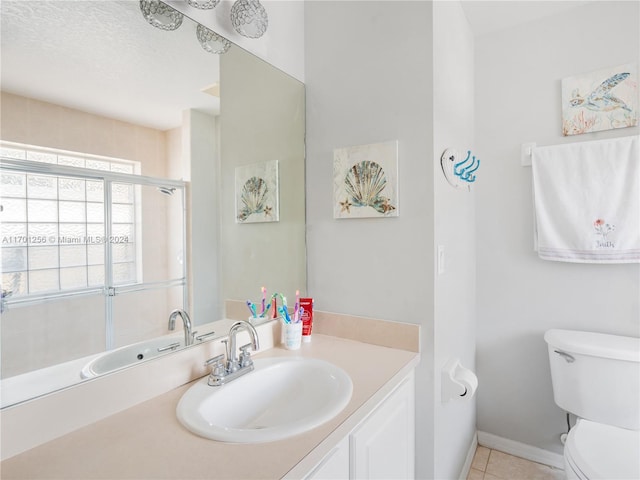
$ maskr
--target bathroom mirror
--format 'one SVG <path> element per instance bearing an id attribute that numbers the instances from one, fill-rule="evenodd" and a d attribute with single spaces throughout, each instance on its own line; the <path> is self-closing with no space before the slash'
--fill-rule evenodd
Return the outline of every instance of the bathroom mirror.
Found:
<path id="1" fill-rule="evenodd" d="M 135 311 L 115 299 L 111 308 L 119 316 L 111 323 L 125 323 L 132 337 L 105 328 L 105 300 L 101 294 L 74 298 L 76 306 L 59 309 L 46 302 L 34 306 L 21 322 L 11 322 L 12 315 L 28 311 L 12 304 L 3 314 L 0 336 L 2 344 L 2 394 L 18 400 L 3 403 L 3 407 L 87 380 L 76 367 L 59 376 L 60 366 L 86 358 L 75 352 L 81 342 L 96 356 L 106 349 L 111 334 L 110 346 L 121 348 L 172 333 L 167 330 L 168 313 L 175 308 L 187 308 L 200 335 L 215 330 L 216 334 L 201 341 L 208 341 L 228 332 L 224 308 L 225 300 L 260 301 L 260 286 L 292 296 L 296 289 L 306 292 L 305 222 L 304 213 L 304 84 L 235 45 L 222 57 L 205 52 L 198 43 L 195 23 L 186 17 L 176 31 L 161 31 L 143 20 L 138 1 L 62 2 L 56 0 L 27 2 L 6 0 L 0 4 L 2 23 L 2 141 L 78 153 L 142 161 L 142 176 L 184 180 L 184 195 L 160 196 L 146 196 L 142 185 L 143 211 L 157 212 L 160 207 L 170 216 L 185 210 L 184 250 L 166 247 L 168 262 L 180 265 L 186 261 L 186 295 L 174 275 L 160 279 L 170 285 L 166 294 L 135 292 Z M 235 168 L 277 161 L 279 177 L 279 222 L 242 222 L 237 221 Z M 140 248 L 144 259 L 157 257 L 159 234 L 143 234 Z M 12 381 L 24 376 L 28 384 L 43 388 L 16 394 L 22 383 Z M 180 221 L 174 217 L 163 230 L 175 230 Z M 35 367 L 11 370 L 26 362 Z"/>

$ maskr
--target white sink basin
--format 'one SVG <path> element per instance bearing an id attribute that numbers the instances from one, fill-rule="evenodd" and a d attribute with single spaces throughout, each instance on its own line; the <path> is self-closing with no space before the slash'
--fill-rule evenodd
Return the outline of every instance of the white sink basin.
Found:
<path id="1" fill-rule="evenodd" d="M 82 378 L 89 378 L 100 375 L 156 357 L 163 355 L 184 347 L 184 338 L 181 336 L 165 336 L 123 347 L 106 352 L 94 358 L 82 368 L 81 375 Z"/>
<path id="2" fill-rule="evenodd" d="M 255 370 L 222 386 L 216 387 L 207 386 L 207 376 L 191 387 L 182 397 L 176 409 L 178 420 L 190 431 L 205 438 L 234 443 L 253 443 L 273 441 L 290 437 L 310 430 L 330 420 L 343 410 L 350 400 L 353 388 L 351 379 L 343 370 L 324 360 L 295 357 L 255 359 Z"/>

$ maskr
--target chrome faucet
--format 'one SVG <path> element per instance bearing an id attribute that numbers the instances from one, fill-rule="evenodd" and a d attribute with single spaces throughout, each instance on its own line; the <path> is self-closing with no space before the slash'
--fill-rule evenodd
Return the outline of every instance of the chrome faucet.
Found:
<path id="1" fill-rule="evenodd" d="M 176 316 L 180 316 L 183 322 L 185 341 L 185 346 L 192 345 L 194 341 L 194 337 L 196 332 L 192 332 L 192 327 L 191 320 L 187 312 L 181 309 L 177 309 L 170 313 L 168 324 L 168 330 L 175 330 L 175 322 Z"/>
<path id="2" fill-rule="evenodd" d="M 208 386 L 219 386 L 229 382 L 253 370 L 254 366 L 248 349 L 250 348 L 254 351 L 259 350 L 259 340 L 257 332 L 252 324 L 245 321 L 237 321 L 231 327 L 229 331 L 229 338 L 222 341 L 226 344 L 226 363 L 224 362 L 225 354 L 221 354 L 206 361 L 205 366 L 212 365 L 212 370 L 208 380 Z M 240 349 L 241 353 L 239 358 L 236 351 L 237 342 L 236 337 L 237 333 L 242 329 L 246 329 L 251 337 L 251 343 L 241 346 Z"/>

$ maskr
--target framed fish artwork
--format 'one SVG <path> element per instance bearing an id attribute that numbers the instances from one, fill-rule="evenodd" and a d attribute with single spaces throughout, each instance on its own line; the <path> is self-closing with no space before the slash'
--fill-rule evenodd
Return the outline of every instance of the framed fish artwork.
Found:
<path id="1" fill-rule="evenodd" d="M 333 196 L 334 218 L 352 218 L 395 217 L 399 216 L 398 203 L 398 140 L 381 143 L 371 144 L 334 149 L 334 192 Z"/>
<path id="2" fill-rule="evenodd" d="M 562 127 L 564 136 L 575 135 L 604 130 L 631 127 L 638 125 L 638 71 L 637 64 L 626 64 L 615 67 L 603 69 L 586 74 L 566 78 L 562 80 Z"/>
<path id="3" fill-rule="evenodd" d="M 236 223 L 279 222 L 279 190 L 278 159 L 265 162 L 235 167 Z"/>

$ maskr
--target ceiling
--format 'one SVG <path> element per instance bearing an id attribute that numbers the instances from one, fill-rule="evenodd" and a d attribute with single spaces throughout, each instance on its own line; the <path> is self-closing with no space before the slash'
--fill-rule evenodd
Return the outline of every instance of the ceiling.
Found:
<path id="1" fill-rule="evenodd" d="M 142 17 L 138 1 L 45 1 L 1 0 L 1 84 L 4 91 L 166 131 L 181 124 L 182 111 L 191 108 L 214 114 L 219 113 L 219 99 L 201 91 L 219 80 L 219 57 L 203 50 L 196 39 L 196 24 L 185 17 L 180 28 L 174 31 L 163 31 L 152 26 Z"/>
<path id="2" fill-rule="evenodd" d="M 219 80 L 219 57 L 205 52 L 197 42 L 194 22 L 186 18 L 179 30 L 168 32 L 154 28 L 143 19 L 136 0 L 106 1 L 47 1 L 1 0 L 1 86 L 5 91 L 129 122 L 164 130 L 180 125 L 182 111 L 191 108 L 214 114 L 219 113 L 219 99 L 201 92 Z M 475 35 L 481 35 L 559 13 L 589 3 L 588 1 L 500 1 L 466 0 L 461 3 Z"/>
<path id="3" fill-rule="evenodd" d="M 462 7 L 475 35 L 480 35 L 517 26 L 535 20 L 555 15 L 570 9 L 590 3 L 592 0 L 551 1 L 547 0 L 528 1 L 524 0 L 497 0 L 493 1 L 477 0 L 462 0 Z"/>

